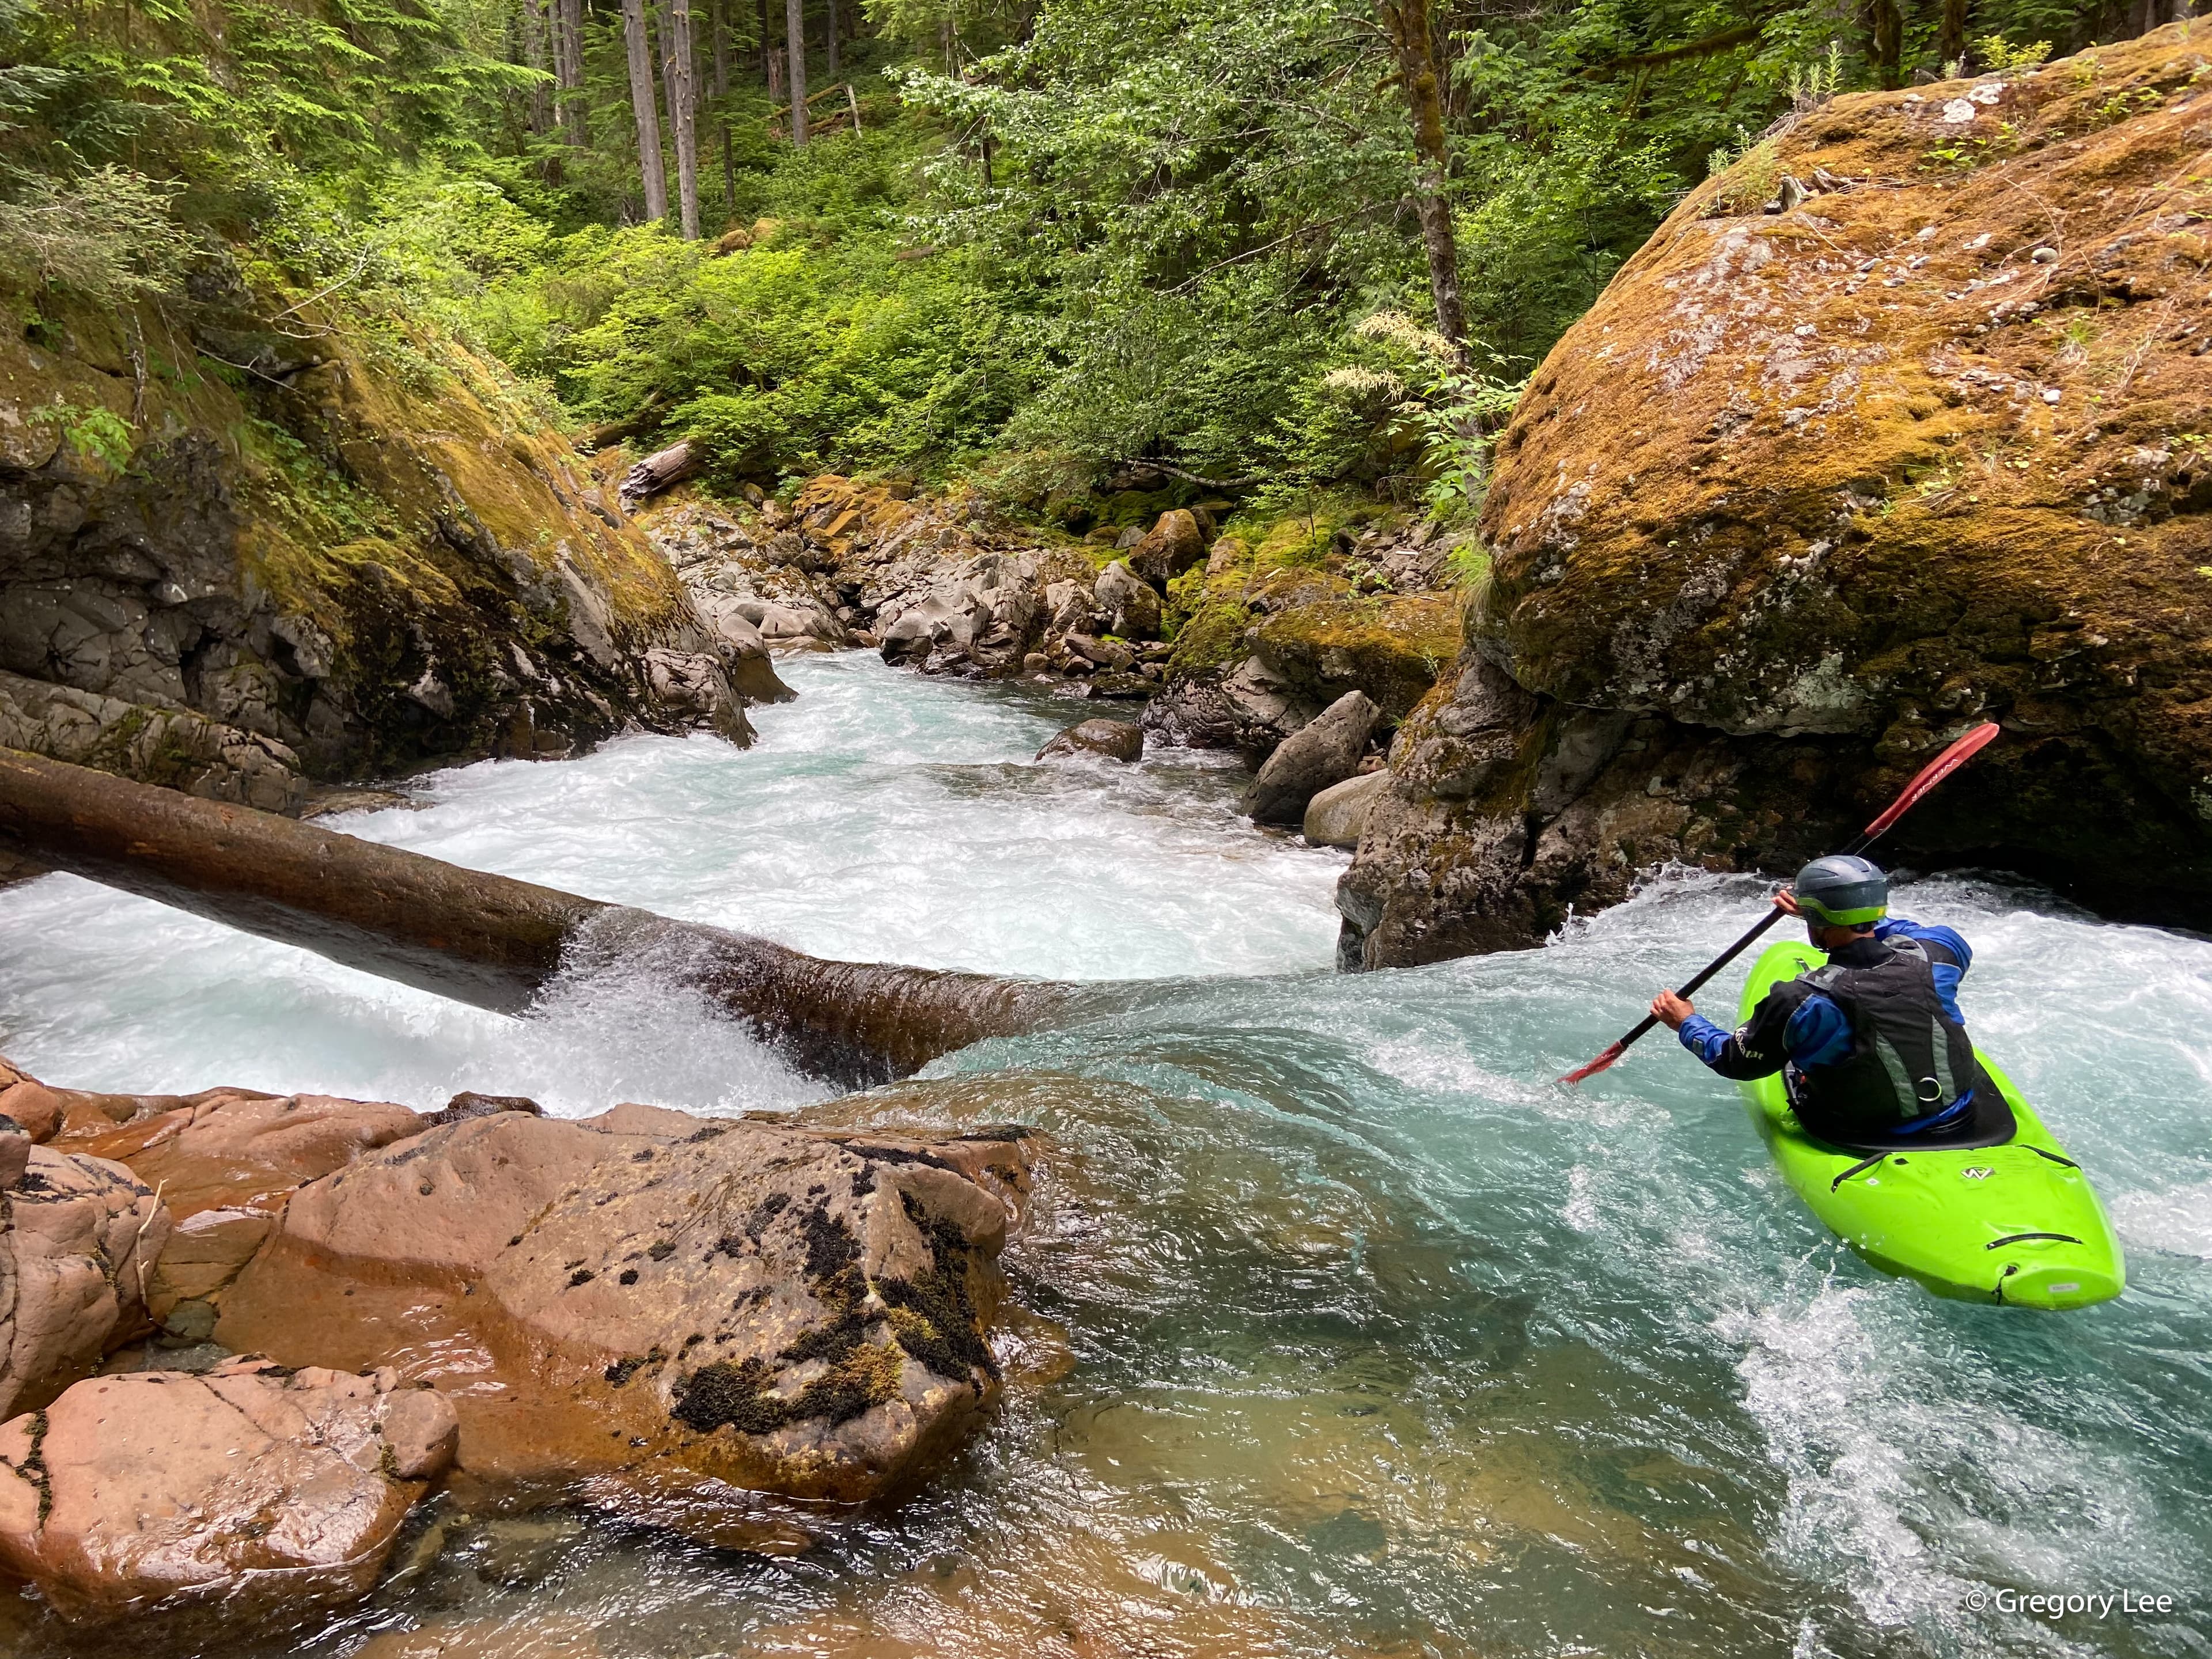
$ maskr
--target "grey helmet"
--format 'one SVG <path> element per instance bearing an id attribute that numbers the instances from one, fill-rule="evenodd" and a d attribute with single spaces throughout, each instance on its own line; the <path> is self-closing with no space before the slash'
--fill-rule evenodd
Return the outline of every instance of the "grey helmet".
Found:
<path id="1" fill-rule="evenodd" d="M 1791 887 L 1801 910 L 1811 920 L 1832 927 L 1861 927 L 1880 921 L 1887 912 L 1889 881 L 1882 871 L 1870 861 L 1854 855 L 1828 855 L 1812 861 L 1800 870 Z"/>

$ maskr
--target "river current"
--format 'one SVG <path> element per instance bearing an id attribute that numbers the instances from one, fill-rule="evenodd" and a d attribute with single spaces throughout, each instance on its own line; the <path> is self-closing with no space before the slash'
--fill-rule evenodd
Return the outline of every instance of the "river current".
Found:
<path id="1" fill-rule="evenodd" d="M 792 1560 L 722 1554 L 587 1516 L 561 1521 L 535 1555 L 459 1515 L 434 1515 L 446 1545 L 360 1608 L 229 1655 L 341 1655 L 420 1626 L 424 1652 L 698 1659 L 708 1654 L 1382 1655 L 2206 1655 L 2212 1638 L 2212 942 L 2097 921 L 2025 886 L 1957 875 L 1902 883 L 1898 910 L 1961 928 L 1978 952 L 1964 996 L 1968 1021 L 2094 1177 L 2129 1249 L 2130 1288 L 2118 1303 L 2060 1316 L 1944 1303 L 1865 1269 L 1809 1218 L 1773 1175 L 1735 1096 L 1660 1036 L 1578 1092 L 1553 1085 L 1739 931 L 1765 890 L 1748 878 L 1670 878 L 1540 950 L 1351 978 L 1331 973 L 1338 855 L 1237 819 L 1237 769 L 1208 756 L 1154 751 L 1139 766 L 1030 763 L 1045 736 L 1095 708 L 1031 690 L 929 683 L 852 653 L 786 663 L 800 701 L 755 712 L 758 745 L 639 736 L 565 764 L 488 763 L 419 780 L 420 808 L 353 814 L 337 827 L 462 863 L 765 934 L 815 953 L 1066 977 L 1188 979 L 1164 1001 L 1080 1029 L 979 1045 L 846 1112 L 1038 1124 L 1052 1138 L 1030 1227 L 1006 1260 L 1017 1300 L 1005 1411 L 927 1492 Z M 705 1112 L 815 1105 L 825 1094 L 708 1012 L 635 983 L 575 982 L 527 1023 L 479 1013 L 61 876 L 0 892 L 0 1052 L 56 1084 L 142 1091 L 236 1084 L 438 1104 L 458 1089 L 528 1094 L 566 1115 L 635 1098 Z M 2122 1592 L 2173 1598 L 2166 1615 L 2023 1611 L 2021 1595 Z M 31 1656 L 107 1650 L 9 1613 L 0 1645 Z M 1702 1002 L 1728 1017 L 1740 970 Z"/>

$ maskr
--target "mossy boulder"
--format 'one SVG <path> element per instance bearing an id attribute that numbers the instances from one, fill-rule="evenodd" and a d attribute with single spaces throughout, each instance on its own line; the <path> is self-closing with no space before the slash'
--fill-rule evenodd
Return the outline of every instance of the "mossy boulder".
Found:
<path id="1" fill-rule="evenodd" d="M 1808 114 L 1685 201 L 1540 366 L 1504 436 L 1480 529 L 1492 556 L 1455 688 L 1401 730 L 1393 778 L 1343 891 L 1348 959 L 1376 966 L 1533 941 L 1567 913 L 1624 897 L 1638 866 L 1674 858 L 1720 868 L 1782 868 L 1843 840 L 1947 740 L 1976 720 L 1999 720 L 2007 738 L 1899 828 L 1890 854 L 1917 865 L 1971 861 L 2019 868 L 2125 916 L 2203 924 L 2212 913 L 2212 314 L 2204 303 L 2207 195 L 2191 180 L 2212 112 L 2212 33 L 2179 25 L 2028 73 L 1838 99 Z"/>

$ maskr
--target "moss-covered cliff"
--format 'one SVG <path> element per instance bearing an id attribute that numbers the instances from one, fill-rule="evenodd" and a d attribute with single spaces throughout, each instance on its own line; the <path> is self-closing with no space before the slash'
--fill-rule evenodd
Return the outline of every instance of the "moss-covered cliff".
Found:
<path id="1" fill-rule="evenodd" d="M 1619 900 L 1639 868 L 1674 858 L 1721 868 L 1779 868 L 1836 843 L 1966 723 L 1996 718 L 2008 738 L 1896 833 L 1891 855 L 1917 863 L 1978 861 L 2027 871 L 2124 915 L 2201 925 L 2212 919 L 2212 329 L 2204 155 L 2212 137 L 2212 28 L 2185 24 L 2024 74 L 1836 100 L 1766 140 L 1684 203 L 1540 368 L 1504 435 L 1482 526 L 1495 568 L 1471 616 L 1460 677 L 1407 721 L 1394 750 L 1393 781 L 1340 891 L 1349 963 L 1376 966 L 1534 942 L 1569 912 Z"/>
<path id="2" fill-rule="evenodd" d="M 288 307 L 255 293 L 227 252 L 204 259 L 185 294 L 118 312 L 19 294 L 0 346 L 0 742 L 279 809 L 297 805 L 307 780 L 381 774 L 478 754 L 563 754 L 634 723 L 666 730 L 707 724 L 742 742 L 750 732 L 727 677 L 732 648 L 705 629 L 670 569 L 569 447 L 498 374 L 458 346 L 359 320 L 324 303 Z"/>

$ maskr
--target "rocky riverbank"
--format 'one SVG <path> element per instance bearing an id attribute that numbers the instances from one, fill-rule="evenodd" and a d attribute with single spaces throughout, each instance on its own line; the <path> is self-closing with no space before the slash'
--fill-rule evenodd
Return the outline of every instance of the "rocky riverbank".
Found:
<path id="1" fill-rule="evenodd" d="M 493 755 L 557 757 L 629 727 L 712 729 L 740 744 L 750 739 L 744 704 L 779 692 L 758 640 L 701 618 L 673 574 L 581 459 L 501 373 L 449 340 L 408 337 L 320 304 L 283 312 L 248 285 L 249 251 L 208 250 L 185 301 L 111 312 L 49 296 L 0 330 L 0 744 L 272 811 L 299 811 L 316 785 Z"/>
<path id="2" fill-rule="evenodd" d="M 917 1132 L 699 1116 L 632 1103 L 577 1121 L 545 1118 L 531 1101 L 463 1094 L 429 1115 L 397 1104 L 220 1089 L 186 1097 L 106 1095 L 51 1087 L 0 1063 L 0 1564 L 69 1620 L 92 1621 L 193 1604 L 236 1620 L 357 1599 L 379 1579 L 412 1507 L 434 1490 L 459 1492 L 478 1514 L 583 1504 L 725 1547 L 798 1550 L 842 1513 L 910 1491 L 989 1408 L 1000 1389 L 998 1257 L 1027 1193 L 1035 1144 L 1020 1131 Z"/>

